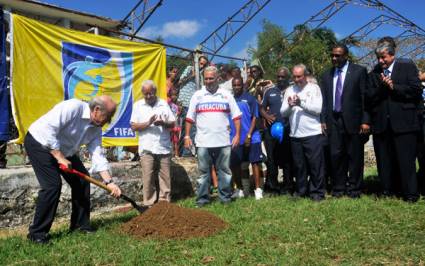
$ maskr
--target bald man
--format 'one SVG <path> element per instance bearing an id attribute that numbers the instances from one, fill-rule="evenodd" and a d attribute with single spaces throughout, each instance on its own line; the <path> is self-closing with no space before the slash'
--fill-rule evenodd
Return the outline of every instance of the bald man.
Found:
<path id="1" fill-rule="evenodd" d="M 121 193 L 120 188 L 114 184 L 110 172 L 110 167 L 102 151 L 101 144 L 102 127 L 110 121 L 116 110 L 116 103 L 108 96 L 99 96 L 88 103 L 75 99 L 67 100 L 58 104 L 51 110 L 34 122 L 29 128 L 25 138 L 24 145 L 40 185 L 34 218 L 29 228 L 28 240 L 38 244 L 46 244 L 50 241 L 48 233 L 52 225 L 58 204 L 62 185 L 61 175 L 71 187 L 72 193 L 72 209 L 70 227 L 71 231 L 79 231 L 85 233 L 90 233 L 94 232 L 90 225 L 90 184 L 74 175 L 70 175 L 60 170 L 59 163 L 88 175 L 89 174 L 78 156 L 81 145 L 86 145 L 92 156 L 92 172 L 99 173 L 105 183 L 111 190 L 113 196 L 119 197 Z"/>

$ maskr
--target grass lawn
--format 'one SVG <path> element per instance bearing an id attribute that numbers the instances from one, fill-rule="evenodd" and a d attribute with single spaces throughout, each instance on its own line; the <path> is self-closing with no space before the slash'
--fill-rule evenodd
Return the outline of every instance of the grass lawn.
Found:
<path id="1" fill-rule="evenodd" d="M 209 238 L 175 241 L 137 240 L 116 231 L 119 225 L 138 214 L 134 211 L 103 216 L 93 219 L 94 226 L 99 229 L 95 235 L 67 234 L 67 224 L 53 230 L 53 244 L 49 246 L 39 246 L 31 244 L 21 236 L 15 236 L 0 240 L 0 265 L 7 265 L 205 265 L 353 265 L 402 264 L 425 265 L 425 207 L 424 199 L 415 204 L 409 204 L 396 199 L 376 199 L 372 196 L 364 196 L 358 200 L 330 198 L 324 202 L 316 203 L 306 199 L 295 199 L 285 196 L 266 198 L 258 202 L 253 198 L 239 200 L 227 206 L 216 202 L 204 208 L 228 222 L 230 226 L 227 230 Z M 188 199 L 177 203 L 182 206 L 194 208 L 194 199 Z M 366 175 L 375 175 L 372 169 Z"/>

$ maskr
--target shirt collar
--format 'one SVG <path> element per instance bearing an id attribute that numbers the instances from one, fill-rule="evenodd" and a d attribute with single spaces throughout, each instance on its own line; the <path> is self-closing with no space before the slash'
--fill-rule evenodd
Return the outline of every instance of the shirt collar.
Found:
<path id="1" fill-rule="evenodd" d="M 395 61 L 395 59 L 387 69 L 389 70 L 390 74 L 392 74 Z"/>
<path id="2" fill-rule="evenodd" d="M 335 72 L 333 73 L 338 74 L 338 73 L 339 68 L 342 72 L 342 73 L 346 73 L 348 68 L 349 63 L 348 59 L 342 68 L 335 67 Z"/>
<path id="3" fill-rule="evenodd" d="M 152 106 L 146 103 L 145 99 L 142 99 L 142 104 L 153 108 L 154 107 L 163 105 L 162 104 L 162 102 L 160 98 L 157 98 L 157 100 L 155 104 L 153 105 L 155 106 Z"/>
<path id="4" fill-rule="evenodd" d="M 87 103 L 85 103 L 83 112 L 82 117 L 84 119 L 90 119 L 90 111 L 89 104 Z"/>

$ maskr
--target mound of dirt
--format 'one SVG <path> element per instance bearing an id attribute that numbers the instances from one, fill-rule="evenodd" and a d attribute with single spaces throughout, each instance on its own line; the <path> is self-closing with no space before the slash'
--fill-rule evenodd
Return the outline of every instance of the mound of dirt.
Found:
<path id="1" fill-rule="evenodd" d="M 159 202 L 145 212 L 127 222 L 121 226 L 121 232 L 125 233 L 140 239 L 146 238 L 165 239 L 186 239 L 210 236 L 227 228 L 228 224 L 221 219 L 206 211 L 193 209 L 184 208 L 167 202 Z"/>

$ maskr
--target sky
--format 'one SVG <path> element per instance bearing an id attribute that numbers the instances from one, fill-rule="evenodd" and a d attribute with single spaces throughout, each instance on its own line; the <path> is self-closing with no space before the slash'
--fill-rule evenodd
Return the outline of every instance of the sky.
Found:
<path id="1" fill-rule="evenodd" d="M 159 35 L 164 38 L 164 42 L 186 48 L 193 49 L 225 21 L 242 7 L 249 0 L 164 0 L 162 6 L 160 6 L 143 27 L 139 35 L 148 38 L 154 38 Z M 235 37 L 226 44 L 219 54 L 236 57 L 248 58 L 247 47 L 256 47 L 256 36 L 262 29 L 262 21 L 266 19 L 275 24 L 281 26 L 286 33 L 290 33 L 294 25 L 301 24 L 334 1 L 328 0 L 298 0 L 294 1 L 282 0 L 271 0 Z M 137 4 L 138 0 L 49 0 L 40 1 L 62 7 L 81 11 L 118 20 L 122 20 L 133 7 Z M 350 34 L 383 13 L 377 9 L 364 7 L 357 4 L 350 4 L 342 9 L 327 22 L 323 26 L 330 28 L 336 33 L 337 38 L 342 38 Z M 425 0 L 382 0 L 383 3 L 425 30 Z M 376 38 L 386 35 L 395 36 L 404 31 L 400 27 L 392 25 L 384 25 L 368 36 Z M 148 6 L 152 6 L 158 1 L 150 0 Z"/>

